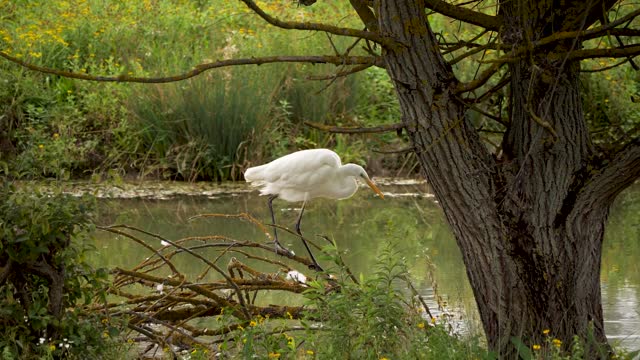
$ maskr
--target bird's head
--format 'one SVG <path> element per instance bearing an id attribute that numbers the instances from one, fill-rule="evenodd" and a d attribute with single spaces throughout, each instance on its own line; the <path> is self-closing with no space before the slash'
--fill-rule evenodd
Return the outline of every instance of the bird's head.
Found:
<path id="1" fill-rule="evenodd" d="M 375 185 L 369 177 L 364 168 L 358 165 L 354 164 L 347 164 L 344 166 L 347 171 L 348 175 L 352 176 L 365 182 L 382 200 L 384 196 L 380 189 Z"/>

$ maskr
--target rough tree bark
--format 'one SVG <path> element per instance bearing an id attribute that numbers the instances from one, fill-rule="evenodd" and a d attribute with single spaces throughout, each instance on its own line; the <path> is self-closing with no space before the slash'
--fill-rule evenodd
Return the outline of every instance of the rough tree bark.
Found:
<path id="1" fill-rule="evenodd" d="M 493 157 L 479 140 L 477 133 L 465 116 L 465 107 L 456 94 L 458 83 L 451 69 L 442 57 L 425 13 L 423 1 L 380 1 L 377 11 L 381 34 L 400 41 L 405 46 L 383 53 L 387 70 L 396 88 L 405 125 L 425 174 L 441 204 L 461 250 L 490 348 L 499 352 L 501 357 L 514 358 L 517 351 L 510 339 L 516 336 L 529 345 L 544 343 L 542 330 L 547 329 L 566 346 L 576 334 L 586 339 L 589 330 L 602 349 L 588 348 L 591 357 L 599 357 L 598 351 L 610 352 L 604 332 L 599 278 L 601 250 L 607 214 L 615 196 L 640 175 L 637 141 L 619 154 L 618 166 L 605 166 L 594 156 L 581 104 L 578 63 L 561 56 L 580 44 L 575 40 L 568 40 L 510 63 L 510 121 L 504 138 L 502 157 Z M 517 1 L 500 4 L 503 19 L 502 42 L 513 49 L 560 30 L 567 31 L 583 30 L 596 19 L 592 15 L 570 5 L 551 16 L 545 11 L 553 9 L 553 4 Z M 620 178 L 615 181 L 612 177 L 617 170 Z"/>

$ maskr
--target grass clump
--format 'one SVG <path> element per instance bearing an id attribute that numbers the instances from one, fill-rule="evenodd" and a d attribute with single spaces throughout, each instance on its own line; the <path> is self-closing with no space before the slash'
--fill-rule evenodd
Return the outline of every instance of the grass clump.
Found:
<path id="1" fill-rule="evenodd" d="M 307 346 L 313 348 L 319 358 L 346 358 L 369 359 L 430 359 L 434 358 L 447 359 L 467 359 L 475 357 L 483 357 L 485 353 L 476 339 L 464 339 L 449 332 L 447 324 L 436 322 L 428 316 L 418 298 L 410 296 L 406 291 L 409 275 L 402 259 L 392 249 L 390 245 L 382 250 L 373 275 L 368 278 L 361 277 L 359 283 L 347 282 L 341 284 L 340 290 L 325 295 L 321 284 L 315 284 L 305 295 L 309 303 L 318 309 L 317 317 L 328 331 L 319 331 L 306 339 Z"/>

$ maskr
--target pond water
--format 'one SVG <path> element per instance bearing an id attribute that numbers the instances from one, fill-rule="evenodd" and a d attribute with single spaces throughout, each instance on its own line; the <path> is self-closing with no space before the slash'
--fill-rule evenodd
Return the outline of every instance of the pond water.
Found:
<path id="1" fill-rule="evenodd" d="M 453 323 L 463 332 L 481 333 L 475 304 L 459 251 L 438 204 L 424 183 L 408 181 L 393 184 L 382 182 L 381 186 L 386 196 L 383 201 L 366 189 L 362 189 L 352 198 L 340 201 L 317 199 L 307 205 L 302 225 L 304 235 L 322 244 L 317 234 L 325 235 L 334 240 L 343 252 L 345 262 L 357 276 L 370 274 L 381 250 L 389 243 L 403 257 L 418 289 L 427 300 L 432 312 L 439 314 L 436 295 L 445 300 L 448 312 L 453 314 Z M 127 224 L 175 240 L 191 236 L 224 235 L 237 240 L 266 241 L 264 234 L 244 220 L 214 218 L 190 220 L 193 215 L 212 213 L 236 214 L 245 212 L 266 223 L 269 217 L 266 198 L 246 187 L 232 185 L 218 186 L 212 184 L 176 185 L 159 183 L 154 186 L 145 185 L 144 190 L 133 187 L 97 191 L 98 196 L 129 196 L 133 193 L 137 198 L 104 199 L 100 200 L 100 221 L 102 225 Z M 640 215 L 640 186 L 636 186 L 621 195 L 611 212 L 603 252 L 601 279 L 606 332 L 610 339 L 629 349 L 640 349 Z M 97 257 L 93 260 L 100 266 L 132 268 L 151 254 L 148 250 L 128 239 L 98 230 L 96 237 Z M 298 213 L 297 205 L 275 200 L 277 223 L 292 228 Z M 185 257 L 183 261 L 175 260 L 180 271 L 186 274 L 200 274 L 203 265 Z M 307 256 L 299 239 L 280 231 L 281 242 L 298 254 Z M 160 240 L 148 239 L 149 243 L 157 248 L 161 247 Z M 326 269 L 328 260 L 319 259 Z M 277 297 L 279 293 L 274 292 L 270 296 Z M 241 259 L 250 265 L 251 260 Z"/>

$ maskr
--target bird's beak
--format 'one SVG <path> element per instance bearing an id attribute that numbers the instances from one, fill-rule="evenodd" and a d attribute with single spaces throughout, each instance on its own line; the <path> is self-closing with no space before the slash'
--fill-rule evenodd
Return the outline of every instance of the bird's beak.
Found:
<path id="1" fill-rule="evenodd" d="M 370 180 L 369 179 L 365 179 L 366 182 L 369 187 L 382 199 L 384 199 L 384 196 L 380 189 Z"/>

